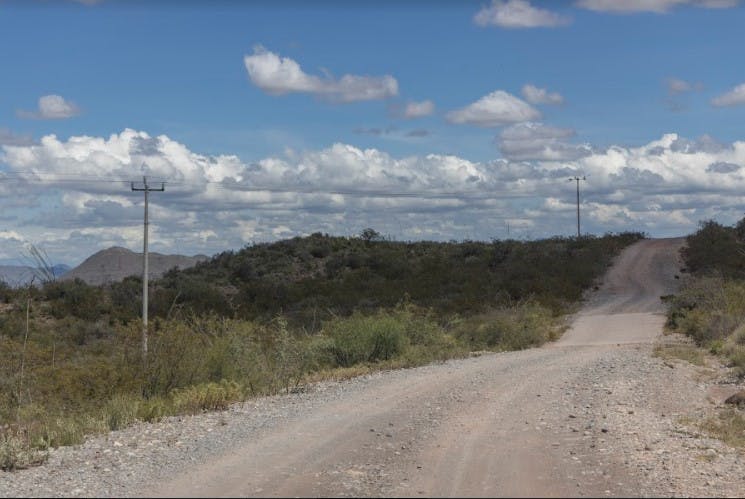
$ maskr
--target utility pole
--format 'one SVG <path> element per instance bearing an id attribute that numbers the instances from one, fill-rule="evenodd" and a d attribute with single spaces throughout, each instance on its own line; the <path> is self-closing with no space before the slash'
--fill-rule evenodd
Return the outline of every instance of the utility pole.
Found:
<path id="1" fill-rule="evenodd" d="M 150 191 L 159 192 L 165 191 L 165 184 L 161 183 L 161 188 L 153 188 L 148 185 L 147 176 L 143 176 L 143 187 L 136 187 L 134 182 L 131 183 L 131 191 L 144 191 L 144 226 L 143 275 L 142 279 L 143 283 L 143 293 L 142 316 L 143 327 L 142 334 L 142 344 L 143 360 L 147 360 L 148 344 L 148 228 L 149 224 L 148 211 L 148 195 Z"/>
<path id="2" fill-rule="evenodd" d="M 586 180 L 586 176 L 580 177 L 576 176 L 568 180 L 570 181 L 576 181 L 576 189 L 577 211 L 577 237 L 580 238 L 580 206 L 579 183 L 580 180 Z"/>

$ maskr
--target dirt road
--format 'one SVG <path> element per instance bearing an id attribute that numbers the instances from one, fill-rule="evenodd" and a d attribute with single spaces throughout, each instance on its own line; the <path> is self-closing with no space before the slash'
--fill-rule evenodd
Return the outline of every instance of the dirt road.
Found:
<path id="1" fill-rule="evenodd" d="M 484 356 L 385 375 L 370 380 L 365 387 L 318 406 L 301 416 L 268 425 L 220 456 L 192 466 L 154 488 L 142 489 L 142 495 L 169 496 L 360 496 L 616 496 L 664 494 L 661 483 L 653 483 L 621 452 L 605 448 L 616 428 L 607 428 L 610 387 L 636 386 L 650 352 L 649 345 L 661 334 L 663 319 L 660 295 L 673 292 L 677 283 L 679 239 L 642 240 L 625 251 L 560 341 L 538 349 Z"/>

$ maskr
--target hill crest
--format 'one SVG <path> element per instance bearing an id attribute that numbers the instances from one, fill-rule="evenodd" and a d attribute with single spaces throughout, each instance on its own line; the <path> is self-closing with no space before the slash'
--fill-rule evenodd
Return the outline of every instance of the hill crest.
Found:
<path id="1" fill-rule="evenodd" d="M 66 273 L 61 279 L 68 280 L 78 278 L 91 285 L 98 285 L 120 281 L 129 276 L 142 274 L 143 257 L 142 253 L 137 253 L 123 247 L 115 246 L 100 251 L 90 256 L 78 266 Z M 149 278 L 155 278 L 159 277 L 169 270 L 175 267 L 185 269 L 193 266 L 200 262 L 209 258 L 205 255 L 186 256 L 182 255 L 167 255 L 156 252 L 149 252 Z"/>

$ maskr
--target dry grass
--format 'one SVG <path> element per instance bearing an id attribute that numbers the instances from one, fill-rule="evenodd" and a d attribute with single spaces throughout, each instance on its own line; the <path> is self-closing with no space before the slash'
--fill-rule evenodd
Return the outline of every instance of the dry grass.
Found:
<path id="1" fill-rule="evenodd" d="M 677 345 L 674 344 L 670 345 L 657 345 L 654 350 L 654 355 L 665 360 L 670 360 L 674 359 L 683 360 L 697 366 L 706 366 L 705 352 L 700 348 L 690 345 Z"/>
<path id="2" fill-rule="evenodd" d="M 342 381 L 369 374 L 380 370 L 379 366 L 374 366 L 361 364 L 350 367 L 344 367 L 320 370 L 306 375 L 305 381 L 308 383 L 312 383 L 324 381 Z"/>
<path id="3" fill-rule="evenodd" d="M 8 429 L 0 434 L 0 470 L 9 471 L 23 469 L 42 464 L 49 457 L 47 452 L 32 448 L 27 435 L 23 432 L 15 431 Z"/>
<path id="4" fill-rule="evenodd" d="M 733 447 L 740 448 L 745 448 L 745 418 L 740 410 L 733 408 L 728 408 L 720 411 L 717 416 L 708 419 L 701 423 L 700 427 L 712 436 L 720 440 Z"/>

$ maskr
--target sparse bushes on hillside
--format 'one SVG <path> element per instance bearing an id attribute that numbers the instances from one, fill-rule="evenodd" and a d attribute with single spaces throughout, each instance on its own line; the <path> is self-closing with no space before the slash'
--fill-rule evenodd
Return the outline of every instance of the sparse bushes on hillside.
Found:
<path id="1" fill-rule="evenodd" d="M 77 278 L 70 281 L 50 281 L 44 284 L 43 293 L 46 300 L 49 304 L 51 314 L 57 318 L 71 316 L 86 320 L 95 320 L 103 314 L 108 312 L 107 301 L 98 288 L 91 286 Z"/>
<path id="2" fill-rule="evenodd" d="M 275 243 L 254 245 L 237 252 L 226 252 L 187 270 L 169 274 L 155 284 L 154 296 L 164 296 L 155 300 L 150 313 L 164 318 L 175 303 L 181 311 L 209 312 L 242 319 L 266 321 L 279 314 L 285 316 L 292 326 L 316 333 L 321 320 L 350 315 L 355 311 L 372 312 L 380 307 L 393 307 L 406 296 L 417 306 L 435 309 L 442 317 L 454 314 L 467 315 L 484 312 L 494 305 L 494 300 L 519 301 L 530 297 L 558 314 L 563 313 L 567 304 L 578 300 L 595 277 L 604 271 L 612 256 L 625 246 L 643 237 L 636 232 L 601 237 L 555 238 L 537 241 L 448 242 L 394 242 L 377 237 L 343 238 L 314 234 L 306 238 L 295 238 Z M 198 292 L 187 292 L 194 281 L 201 284 Z"/>

